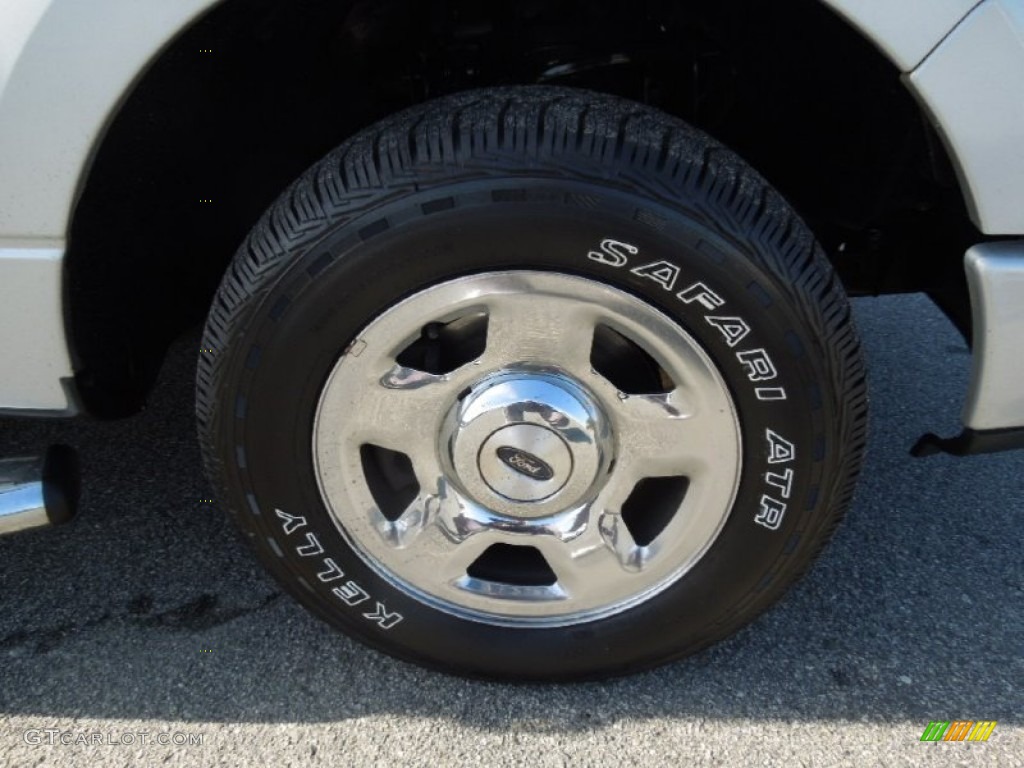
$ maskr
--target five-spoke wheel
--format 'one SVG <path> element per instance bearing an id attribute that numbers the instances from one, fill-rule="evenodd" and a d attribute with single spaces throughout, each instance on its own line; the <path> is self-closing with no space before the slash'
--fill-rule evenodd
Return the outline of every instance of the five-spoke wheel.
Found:
<path id="1" fill-rule="evenodd" d="M 500 624 L 560 625 L 586 621 L 627 608 L 679 579 L 711 545 L 731 508 L 740 474 L 740 435 L 732 398 L 714 363 L 679 325 L 648 304 L 624 292 L 583 278 L 540 272 L 500 272 L 462 278 L 428 288 L 381 314 L 365 327 L 331 372 L 317 408 L 314 440 L 318 485 L 339 528 L 370 566 L 397 587 L 452 613 Z"/>

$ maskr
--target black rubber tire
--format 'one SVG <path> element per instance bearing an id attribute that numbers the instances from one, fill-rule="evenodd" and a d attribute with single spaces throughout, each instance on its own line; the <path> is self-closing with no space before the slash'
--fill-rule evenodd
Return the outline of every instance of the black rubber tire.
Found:
<path id="1" fill-rule="evenodd" d="M 732 633 L 773 603 L 810 563 L 825 544 L 851 500 L 864 449 L 867 410 L 863 366 L 846 294 L 809 230 L 780 196 L 734 153 L 681 121 L 644 106 L 595 93 L 542 86 L 467 92 L 415 107 L 352 137 L 294 183 L 265 214 L 234 258 L 210 311 L 199 360 L 197 406 L 204 460 L 215 491 L 274 576 L 312 612 L 371 646 L 405 659 L 469 676 L 512 679 L 582 679 L 627 673 L 684 656 Z M 630 292 L 669 314 L 700 342 L 719 367 L 735 400 L 744 437 L 743 468 L 737 500 L 713 548 L 682 579 L 646 602 L 610 617 L 563 628 L 504 628 L 461 619 L 419 603 L 377 576 L 348 545 L 331 520 L 317 490 L 311 455 L 312 416 L 327 374 L 362 326 L 388 306 L 428 286 L 468 273 L 511 269 L 555 270 L 585 276 Z M 328 556 L 368 594 L 367 602 L 350 609 L 316 577 Z M 706 317 L 744 317 L 752 330 L 737 344 Z M 625 267 L 598 246 L 607 237 L 638 247 Z M 699 282 L 714 292 L 701 298 L 684 289 Z M 788 497 L 776 475 L 793 470 Z M 287 526 L 278 509 L 303 520 Z"/>

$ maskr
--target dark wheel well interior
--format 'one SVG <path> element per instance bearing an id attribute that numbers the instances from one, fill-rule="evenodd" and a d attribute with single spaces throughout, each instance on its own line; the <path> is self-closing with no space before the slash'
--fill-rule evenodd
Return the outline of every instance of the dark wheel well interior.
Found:
<path id="1" fill-rule="evenodd" d="M 970 313 L 960 260 L 966 247 L 982 238 L 969 220 L 946 153 L 924 115 L 883 56 L 817 0 L 765 3 L 725 0 L 521 0 L 509 4 L 477 0 L 226 0 L 182 33 L 151 66 L 108 129 L 78 203 L 68 239 L 69 315 L 79 391 L 88 410 L 101 417 L 125 415 L 141 408 L 170 341 L 203 320 L 221 275 L 244 236 L 272 200 L 302 171 L 355 131 L 396 110 L 444 93 L 493 85 L 543 83 L 590 88 L 645 102 L 688 120 L 737 150 L 788 197 L 822 242 L 852 295 L 925 290 L 966 331 Z"/>

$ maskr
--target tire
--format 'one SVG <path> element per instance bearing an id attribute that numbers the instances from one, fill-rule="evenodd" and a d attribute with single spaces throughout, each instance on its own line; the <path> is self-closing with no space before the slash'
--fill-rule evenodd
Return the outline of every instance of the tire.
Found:
<path id="1" fill-rule="evenodd" d="M 266 213 L 233 259 L 210 311 L 199 361 L 197 407 L 204 460 L 211 483 L 270 572 L 311 612 L 376 649 L 435 668 L 474 677 L 551 680 L 597 678 L 628 673 L 686 656 L 732 633 L 777 600 L 819 553 L 850 502 L 864 449 L 867 410 L 862 360 L 845 293 L 810 231 L 780 196 L 732 152 L 679 120 L 635 103 L 577 90 L 529 87 L 468 92 L 416 106 L 348 140 L 293 184 Z"/>

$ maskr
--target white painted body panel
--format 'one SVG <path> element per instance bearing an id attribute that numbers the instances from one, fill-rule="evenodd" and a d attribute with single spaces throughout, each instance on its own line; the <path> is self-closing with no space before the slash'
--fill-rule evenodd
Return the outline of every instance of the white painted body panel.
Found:
<path id="1" fill-rule="evenodd" d="M 908 78 L 909 84 L 931 113 L 950 150 L 973 220 L 987 235 L 1024 235 L 1024 0 L 988 0 L 968 16 L 948 37 Z"/>
<path id="2" fill-rule="evenodd" d="M 64 238 L 76 194 L 97 143 L 120 102 L 146 66 L 187 23 L 215 0 L 4 0 L 0 5 L 0 243 L 7 238 Z"/>
<path id="3" fill-rule="evenodd" d="M 856 27 L 884 53 L 903 72 L 911 71 L 940 43 L 950 30 L 976 6 L 980 0 L 822 0 L 826 4 Z"/>
<path id="4" fill-rule="evenodd" d="M 28 248 L 0 249 L 0 374 L 0 408 L 71 411 L 72 407 L 60 379 L 73 376 L 64 330 L 62 298 L 63 248 L 36 247 Z"/>
<path id="5" fill-rule="evenodd" d="M 68 413 L 72 407 L 60 380 L 73 375 L 62 306 L 62 262 L 67 232 L 76 197 L 106 126 L 136 79 L 167 42 L 213 0 L 0 0 L 0 409 L 48 410 Z"/>

